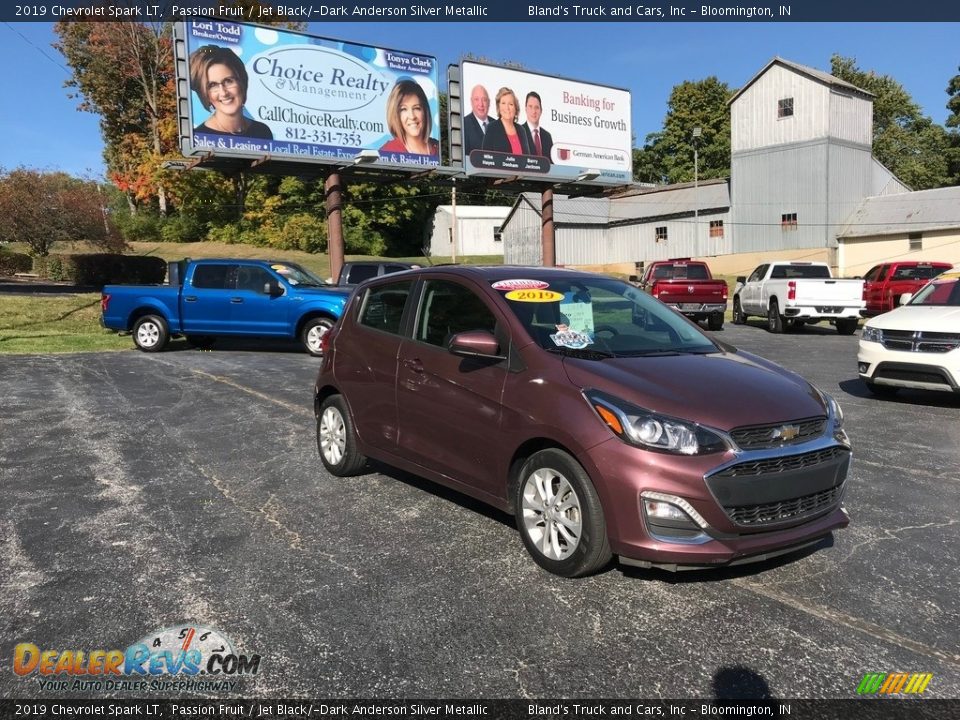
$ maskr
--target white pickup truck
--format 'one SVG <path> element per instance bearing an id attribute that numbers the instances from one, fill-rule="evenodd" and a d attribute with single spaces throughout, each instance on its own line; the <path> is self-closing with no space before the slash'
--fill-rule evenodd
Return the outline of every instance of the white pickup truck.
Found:
<path id="1" fill-rule="evenodd" d="M 817 323 L 825 319 L 833 322 L 841 335 L 851 335 L 856 331 L 861 310 L 865 307 L 863 296 L 863 281 L 856 279 L 833 279 L 828 264 L 817 262 L 783 262 L 764 263 L 757 267 L 749 277 L 738 277 L 733 300 L 733 323 L 744 324 L 749 316 L 766 316 L 769 332 L 780 333 L 786 327 Z"/>

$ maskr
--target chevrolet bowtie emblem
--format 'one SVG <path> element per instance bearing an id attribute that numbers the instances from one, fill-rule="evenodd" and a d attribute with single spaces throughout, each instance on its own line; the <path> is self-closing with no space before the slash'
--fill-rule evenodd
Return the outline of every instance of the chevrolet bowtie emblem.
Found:
<path id="1" fill-rule="evenodd" d="M 794 439 L 799 435 L 799 426 L 786 425 L 774 431 L 774 437 L 787 441 Z"/>

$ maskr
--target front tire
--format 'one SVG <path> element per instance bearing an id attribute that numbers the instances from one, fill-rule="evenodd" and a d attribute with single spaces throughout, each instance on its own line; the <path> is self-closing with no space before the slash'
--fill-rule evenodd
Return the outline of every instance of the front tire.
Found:
<path id="1" fill-rule="evenodd" d="M 137 348 L 145 352 L 159 352 L 164 348 L 169 340 L 169 328 L 164 318 L 158 315 L 144 315 L 135 322 L 132 329 L 133 339 Z"/>
<path id="2" fill-rule="evenodd" d="M 779 313 L 779 309 L 778 302 L 774 299 L 769 300 L 768 319 L 768 331 L 775 334 L 779 334 L 783 332 L 783 318 Z"/>
<path id="3" fill-rule="evenodd" d="M 355 475 L 366 465 L 367 458 L 358 451 L 355 429 L 344 399 L 341 395 L 331 395 L 322 402 L 317 418 L 317 444 L 322 463 L 329 473 L 338 477 L 345 477 Z"/>
<path id="4" fill-rule="evenodd" d="M 739 297 L 735 297 L 733 303 L 733 323 L 737 325 L 742 325 L 746 323 L 747 317 L 743 311 Z"/>
<path id="5" fill-rule="evenodd" d="M 301 331 L 300 338 L 302 344 L 308 353 L 314 356 L 319 357 L 323 356 L 322 345 L 323 336 L 332 328 L 334 323 L 331 319 L 324 317 L 317 317 L 309 320 L 305 323 Z"/>
<path id="6" fill-rule="evenodd" d="M 534 453 L 523 465 L 514 499 L 516 522 L 524 545 L 537 564 L 553 574 L 570 578 L 592 574 L 607 564 L 612 556 L 600 499 L 585 470 L 572 456 L 561 450 L 551 448 Z"/>

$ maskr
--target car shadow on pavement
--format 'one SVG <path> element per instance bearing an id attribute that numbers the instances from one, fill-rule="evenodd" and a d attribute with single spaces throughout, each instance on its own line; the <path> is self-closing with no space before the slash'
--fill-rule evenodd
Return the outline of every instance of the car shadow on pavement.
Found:
<path id="1" fill-rule="evenodd" d="M 931 407 L 954 408 L 960 408 L 960 393 L 953 393 L 928 390 L 918 390 L 907 388 L 900 388 L 894 395 L 887 397 L 881 397 L 873 394 L 859 378 L 842 381 L 838 384 L 841 390 L 850 396 L 874 401 L 881 407 L 885 404 L 905 404 Z"/>
<path id="2" fill-rule="evenodd" d="M 820 323 L 812 325 L 804 324 L 796 325 L 792 324 L 785 324 L 783 328 L 783 335 L 813 335 L 833 336 L 838 334 L 835 327 L 824 321 Z M 750 327 L 758 329 L 768 333 L 766 320 L 757 318 L 750 318 L 742 327 Z"/>
<path id="3" fill-rule="evenodd" d="M 306 356 L 306 352 L 300 342 L 279 338 L 246 338 L 218 337 L 209 348 L 199 348 L 189 343 L 183 337 L 171 339 L 162 352 L 180 352 L 184 351 L 207 352 L 261 352 L 302 354 Z"/>

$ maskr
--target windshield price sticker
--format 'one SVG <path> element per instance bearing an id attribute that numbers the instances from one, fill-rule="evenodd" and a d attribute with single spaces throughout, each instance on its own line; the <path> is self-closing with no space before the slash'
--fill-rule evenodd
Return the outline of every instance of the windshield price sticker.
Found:
<path id="1" fill-rule="evenodd" d="M 549 290 L 512 290 L 504 296 L 509 300 L 523 302 L 554 302 L 564 299 L 564 294 Z"/>
<path id="2" fill-rule="evenodd" d="M 545 289 L 550 286 L 547 282 L 529 279 L 510 279 L 508 280 L 503 280 L 492 283 L 492 288 L 496 290 L 507 291 L 533 289 Z"/>

